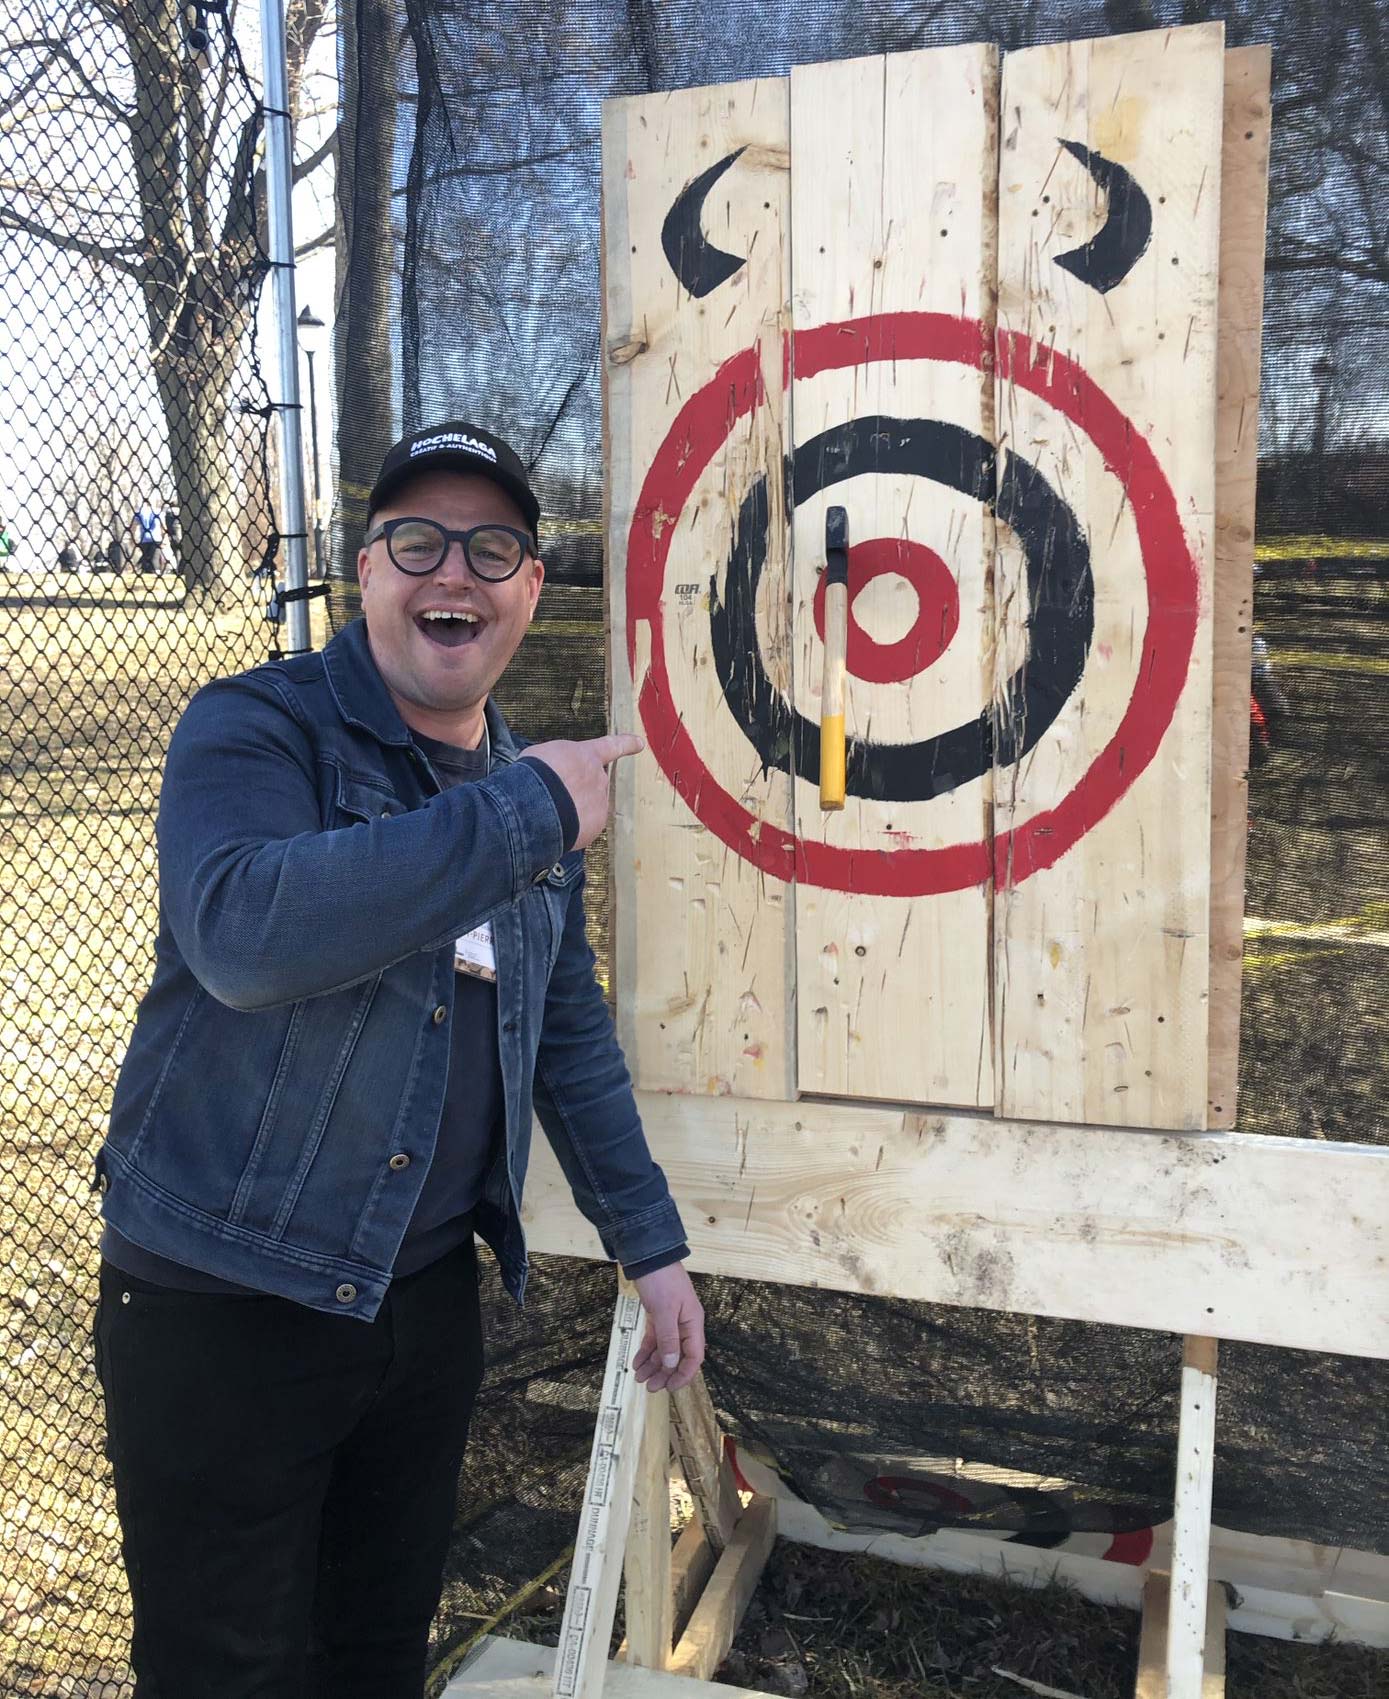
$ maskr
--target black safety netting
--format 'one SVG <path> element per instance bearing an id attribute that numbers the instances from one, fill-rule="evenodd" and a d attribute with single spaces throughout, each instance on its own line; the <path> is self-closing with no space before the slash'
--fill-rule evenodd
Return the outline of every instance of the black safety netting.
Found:
<path id="1" fill-rule="evenodd" d="M 352 0 L 337 23 L 340 90 L 334 562 L 351 562 L 380 453 L 402 428 L 460 415 L 497 426 L 533 465 L 546 510 L 547 586 L 533 632 L 504 681 L 503 706 L 528 736 L 589 735 L 605 726 L 598 228 L 599 105 L 608 96 L 786 73 L 793 63 L 974 40 L 1025 44 L 1224 17 L 1230 41 L 1274 44 L 1275 98 L 1258 526 L 1259 564 L 1240 1126 L 1286 1136 L 1387 1143 L 1383 1014 L 1389 915 L 1386 502 L 1389 466 L 1385 123 L 1389 26 L 1376 4 L 884 4 L 454 4 Z M 264 266 L 263 113 L 221 6 L 10 0 L 0 27 L 0 600 L 4 632 L 0 927 L 0 1253 L 0 1694 L 127 1696 L 126 1603 L 87 1340 L 96 1266 L 91 1164 L 136 1002 L 148 978 L 155 906 L 153 813 L 167 732 L 199 683 L 264 658 L 277 637 L 262 615 L 277 540 L 255 319 Z M 710 1321 L 709 1386 L 744 1455 L 765 1457 L 833 1520 L 868 1530 L 989 1529 L 1044 1548 L 1145 1529 L 1171 1514 L 1178 1341 L 1146 1333 L 717 1279 L 700 1282 Z M 490 1370 L 466 1468 L 437 1639 L 438 1678 L 489 1624 L 553 1612 L 582 1487 L 613 1294 L 609 1269 L 545 1257 L 521 1314 L 486 1277 Z M 1389 1552 L 1384 1365 L 1229 1344 L 1222 1348 L 1215 1518 L 1222 1526 Z M 290 6 L 291 103 L 323 8 Z M 592 852 L 590 920 L 606 971 L 606 850 Z M 350 586 L 337 582 L 332 619 L 353 613 Z"/>
<path id="2" fill-rule="evenodd" d="M 958 4 L 520 4 L 503 11 L 424 0 L 358 0 L 340 42 L 345 124 L 337 342 L 339 412 L 337 559 L 350 559 L 375 463 L 397 432 L 454 417 L 496 424 L 531 464 L 546 508 L 547 587 L 533 633 L 500 688 L 515 723 L 540 735 L 590 735 L 605 727 L 598 211 L 600 102 L 613 96 L 788 73 L 794 63 L 988 39 L 1004 47 L 1223 18 L 1229 45 L 1272 42 L 1275 72 L 1258 517 L 1259 546 L 1240 1126 L 1250 1132 L 1386 1143 L 1384 998 L 1389 937 L 1389 715 L 1384 692 L 1389 617 L 1389 423 L 1385 117 L 1389 30 L 1382 7 L 1297 1 L 1269 6 Z M 1126 1330 L 706 1278 L 712 1391 L 734 1434 L 837 1524 L 912 1535 L 947 1526 L 997 1531 L 1035 1546 L 1095 1551 L 1171 1517 L 1179 1341 Z M 527 1616 L 559 1587 L 581 1486 L 611 1294 L 607 1271 L 547 1260 L 524 1319 L 489 1285 L 492 1371 L 463 1495 L 440 1637 L 441 1671 L 497 1612 Z M 1228 1344 L 1222 1352 L 1215 1520 L 1230 1528 L 1389 1551 L 1384 1364 Z M 590 914 L 602 960 L 607 918 L 597 879 Z M 335 620 L 355 611 L 346 585 L 335 595 Z"/>

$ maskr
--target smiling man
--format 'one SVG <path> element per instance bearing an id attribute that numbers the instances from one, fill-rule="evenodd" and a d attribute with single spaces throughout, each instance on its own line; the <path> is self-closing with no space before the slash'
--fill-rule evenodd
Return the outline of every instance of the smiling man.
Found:
<path id="1" fill-rule="evenodd" d="M 358 563 L 364 614 L 323 650 L 214 683 L 194 698 L 171 739 L 158 820 L 161 912 L 153 980 L 141 1004 L 98 1164 L 105 1224 L 95 1344 L 133 1604 L 136 1699 L 419 1699 L 470 1415 L 483 1364 L 473 1236 L 486 1238 L 517 1301 L 527 1280 L 520 1208 L 535 1112 L 584 1211 L 637 1286 L 649 1318 L 636 1373 L 652 1390 L 688 1384 L 703 1358 L 702 1312 L 683 1267 L 684 1228 L 646 1144 L 584 933 L 583 850 L 606 826 L 609 764 L 642 746 L 632 735 L 524 746 L 490 697 L 532 620 L 545 576 L 536 541 L 540 511 L 521 460 L 496 436 L 451 423 L 406 438 L 385 457 Z"/>

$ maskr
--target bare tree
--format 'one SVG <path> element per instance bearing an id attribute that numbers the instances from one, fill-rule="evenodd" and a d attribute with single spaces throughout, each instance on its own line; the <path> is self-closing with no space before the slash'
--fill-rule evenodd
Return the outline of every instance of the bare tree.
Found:
<path id="1" fill-rule="evenodd" d="M 364 526 L 367 496 L 382 456 L 394 437 L 395 356 L 397 282 L 392 214 L 393 164 L 397 117 L 397 79 L 402 31 L 391 0 L 360 0 L 345 10 L 342 29 L 342 114 L 337 183 L 337 301 L 334 352 L 339 415 L 338 470 L 339 509 L 332 552 L 332 575 L 351 591 L 355 585 L 355 559 Z M 349 594 L 345 612 L 356 605 Z"/>
<path id="2" fill-rule="evenodd" d="M 0 103 L 7 169 L 0 177 L 0 230 L 35 239 L 57 254 L 79 257 L 137 291 L 185 540 L 180 559 L 190 589 L 212 594 L 245 580 L 237 537 L 235 480 L 227 476 L 235 381 L 246 352 L 264 269 L 264 182 L 257 154 L 263 116 L 236 41 L 234 0 L 193 11 L 175 0 L 71 0 L 56 14 L 49 2 L 18 14 L 0 41 Z M 326 0 L 289 0 L 287 39 L 292 111 L 301 100 L 305 59 L 324 22 Z M 303 176 L 331 151 L 331 137 L 296 172 Z"/>

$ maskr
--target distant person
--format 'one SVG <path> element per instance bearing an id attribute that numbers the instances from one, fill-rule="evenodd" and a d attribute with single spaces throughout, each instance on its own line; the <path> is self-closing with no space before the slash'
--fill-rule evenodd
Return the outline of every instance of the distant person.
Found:
<path id="1" fill-rule="evenodd" d="M 164 516 L 165 526 L 165 533 L 173 569 L 178 570 L 180 547 L 182 536 L 180 509 L 176 504 L 166 509 Z"/>
<path id="2" fill-rule="evenodd" d="M 6 521 L 0 518 L 0 571 L 8 568 L 14 554 L 14 544 Z"/>
<path id="3" fill-rule="evenodd" d="M 147 505 L 136 510 L 134 526 L 140 553 L 140 572 L 147 574 L 158 572 L 159 565 L 160 542 L 164 524 L 162 516 L 151 497 Z"/>
<path id="4" fill-rule="evenodd" d="M 124 546 L 118 529 L 113 525 L 105 553 L 106 567 L 111 574 L 120 575 L 124 572 L 126 560 Z"/>
<path id="5" fill-rule="evenodd" d="M 80 563 L 80 559 L 77 548 L 69 541 L 60 550 L 58 558 L 58 564 L 61 571 L 70 573 L 78 570 Z"/>

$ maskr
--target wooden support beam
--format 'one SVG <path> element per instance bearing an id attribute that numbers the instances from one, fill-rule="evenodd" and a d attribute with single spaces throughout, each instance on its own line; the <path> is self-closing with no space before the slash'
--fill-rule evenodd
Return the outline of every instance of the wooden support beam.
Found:
<path id="1" fill-rule="evenodd" d="M 1217 1385 L 1217 1342 L 1211 1338 L 1187 1337 L 1183 1355 L 1171 1573 L 1166 1644 L 1167 1699 L 1203 1699 L 1203 1676 L 1206 1642 Z"/>
<path id="2" fill-rule="evenodd" d="M 560 1639 L 553 1689 L 556 1699 L 599 1699 L 608 1665 L 608 1651 L 622 1570 L 621 1558 L 627 1534 L 649 1394 L 637 1383 L 630 1367 L 639 1342 L 643 1310 L 635 1290 L 623 1280 L 616 1307 Z"/>
<path id="3" fill-rule="evenodd" d="M 683 1634 L 689 1618 L 716 1565 L 718 1556 L 710 1546 L 699 1521 L 697 1517 L 686 1525 L 676 1543 L 670 1559 L 670 1588 L 672 1604 L 672 1639 Z M 616 1654 L 617 1661 L 628 1662 L 628 1643 L 625 1637 Z"/>
<path id="4" fill-rule="evenodd" d="M 1221 177 L 1214 569 L 1209 1054 L 1208 1126 L 1230 1128 L 1236 1125 L 1247 826 L 1250 673 L 1253 626 L 1253 564 L 1266 211 L 1271 113 L 1271 49 L 1265 44 L 1226 52 Z"/>
<path id="5" fill-rule="evenodd" d="M 669 1667 L 672 1673 L 701 1680 L 710 1679 L 729 1651 L 773 1545 L 776 1528 L 776 1505 L 773 1499 L 754 1498 L 745 1509 L 728 1547 L 724 1551 L 675 1651 Z"/>
<path id="6" fill-rule="evenodd" d="M 1152 1571 L 1145 1580 L 1142 1599 L 1142 1622 L 1134 1699 L 1169 1699 L 1167 1652 L 1170 1576 L 1164 1571 Z M 1200 1692 L 1201 1699 L 1224 1699 L 1225 1687 L 1227 1599 L 1224 1587 L 1217 1581 L 1208 1586 L 1204 1662 Z"/>
<path id="7" fill-rule="evenodd" d="M 1208 1588 L 1206 1616 L 1206 1637 L 1202 1689 L 1202 1699 L 1225 1699 L 1226 1651 L 1226 1637 L 1228 1602 L 1225 1588 L 1218 1582 L 1212 1581 Z"/>
<path id="8" fill-rule="evenodd" d="M 682 1636 L 690 1616 L 713 1572 L 719 1556 L 709 1543 L 702 1525 L 697 1517 L 685 1527 L 676 1543 L 671 1560 L 671 1585 L 674 1633 Z"/>
<path id="9" fill-rule="evenodd" d="M 647 1394 L 647 1409 L 635 1480 L 631 1519 L 624 1559 L 626 1644 L 626 1662 L 648 1668 L 664 1669 L 669 1661 L 674 1634 L 670 1524 L 670 1395 L 665 1391 Z"/>
<path id="10" fill-rule="evenodd" d="M 702 1375 L 672 1397 L 671 1412 L 675 1448 L 699 1519 L 710 1547 L 719 1554 L 727 1547 L 742 1509 L 732 1471 L 723 1449 L 723 1436 Z"/>
<path id="11" fill-rule="evenodd" d="M 1142 1596 L 1142 1612 L 1135 1693 L 1135 1699 L 1167 1699 L 1166 1651 L 1170 1578 L 1166 1572 L 1152 1570 L 1145 1581 Z"/>
<path id="12" fill-rule="evenodd" d="M 1179 1135 L 917 1113 L 851 1102 L 775 1102 L 637 1093 L 647 1137 L 681 1204 L 697 1272 L 1338 1352 L 1389 1359 L 1389 1148 L 1229 1133 Z M 579 1215 L 546 1140 L 536 1137 L 523 1212 L 528 1238 L 538 1252 L 603 1257 L 597 1234 Z"/>

